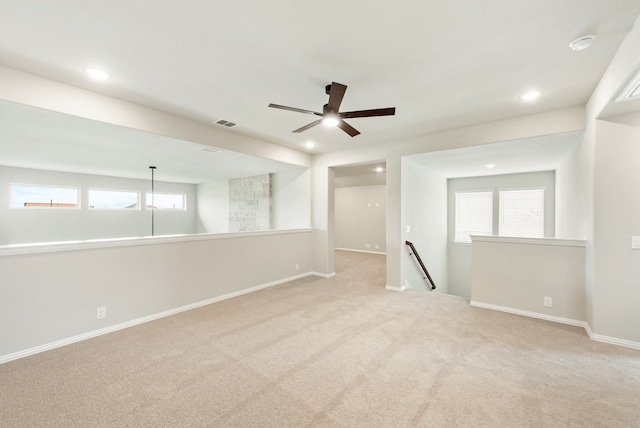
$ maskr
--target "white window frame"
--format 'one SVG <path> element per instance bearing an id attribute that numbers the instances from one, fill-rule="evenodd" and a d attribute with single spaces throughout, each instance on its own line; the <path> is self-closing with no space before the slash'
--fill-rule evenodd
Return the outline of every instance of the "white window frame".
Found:
<path id="1" fill-rule="evenodd" d="M 121 189 L 88 188 L 87 193 L 87 206 L 90 211 L 101 211 L 99 210 L 108 211 L 141 211 L 141 196 L 140 191 L 135 190 Z M 129 208 L 125 207 L 121 208 L 116 207 L 112 208 L 108 207 L 91 207 L 91 191 L 106 192 L 129 193 L 136 194 L 136 208 Z"/>
<path id="2" fill-rule="evenodd" d="M 51 210 L 81 210 L 81 188 L 73 186 L 51 185 L 16 183 L 10 183 L 9 188 L 9 209 L 20 209 Z M 70 189 L 74 189 L 76 192 L 76 201 L 75 206 L 55 206 L 51 205 L 35 206 L 14 206 L 13 199 L 13 186 L 20 186 L 36 188 Z M 61 204 L 65 202 L 57 202 Z"/>
<path id="3" fill-rule="evenodd" d="M 158 192 L 146 192 L 145 197 L 145 208 L 148 210 L 165 211 L 180 212 L 187 211 L 187 197 L 186 193 Z M 156 197 L 159 195 L 164 195 L 181 196 L 182 198 L 183 208 L 170 208 L 152 207 L 150 203 L 150 199 L 152 194 Z"/>

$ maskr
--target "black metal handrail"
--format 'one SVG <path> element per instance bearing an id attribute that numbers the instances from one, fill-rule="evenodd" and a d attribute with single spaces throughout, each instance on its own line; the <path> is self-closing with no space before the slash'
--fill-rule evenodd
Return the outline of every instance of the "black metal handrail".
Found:
<path id="1" fill-rule="evenodd" d="M 427 270 L 412 242 L 408 241 L 406 241 L 406 245 L 411 249 L 411 251 L 410 255 L 414 255 L 426 276 L 427 277 L 423 277 L 423 279 L 428 279 L 429 282 L 432 290 L 436 289 L 436 286 L 430 275 Z"/>

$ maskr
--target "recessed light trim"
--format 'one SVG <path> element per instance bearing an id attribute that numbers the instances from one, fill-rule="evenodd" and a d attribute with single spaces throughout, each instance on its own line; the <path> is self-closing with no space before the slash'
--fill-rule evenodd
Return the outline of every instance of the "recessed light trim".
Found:
<path id="1" fill-rule="evenodd" d="M 315 143 L 311 141 L 309 141 L 305 143 L 305 147 L 310 148 L 311 148 L 315 147 Z"/>
<path id="2" fill-rule="evenodd" d="M 209 153 L 214 154 L 216 154 L 222 152 L 222 150 L 212 148 L 208 147 L 203 147 L 199 149 L 200 151 Z"/>
<path id="3" fill-rule="evenodd" d="M 581 51 L 586 49 L 590 47 L 592 43 L 595 38 L 595 35 L 587 35 L 578 38 L 573 41 L 569 44 L 569 47 L 574 51 Z"/>
<path id="4" fill-rule="evenodd" d="M 531 101 L 537 99 L 542 93 L 542 91 L 538 90 L 532 90 L 521 95 L 519 98 L 524 101 Z"/>
<path id="5" fill-rule="evenodd" d="M 376 169 L 375 167 L 375 171 L 378 173 L 380 173 L 384 171 L 384 168 L 380 166 L 379 165 Z"/>
<path id="6" fill-rule="evenodd" d="M 93 78 L 99 80 L 105 80 L 111 77 L 112 76 L 108 73 L 100 69 L 92 67 L 85 67 L 83 70 Z"/>
<path id="7" fill-rule="evenodd" d="M 497 165 L 493 164 L 486 164 L 485 167 L 490 169 L 495 167 Z"/>

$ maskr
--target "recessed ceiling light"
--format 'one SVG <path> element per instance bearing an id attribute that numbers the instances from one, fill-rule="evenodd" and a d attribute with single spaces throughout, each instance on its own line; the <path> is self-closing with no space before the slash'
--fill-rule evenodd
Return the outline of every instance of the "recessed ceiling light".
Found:
<path id="1" fill-rule="evenodd" d="M 305 147 L 309 148 L 313 148 L 315 146 L 314 142 L 310 141 L 309 141 L 305 143 Z"/>
<path id="2" fill-rule="evenodd" d="M 570 43 L 569 46 L 572 50 L 577 51 L 581 51 L 586 49 L 591 46 L 592 43 L 595 38 L 595 35 L 587 35 L 578 38 Z"/>
<path id="3" fill-rule="evenodd" d="M 379 173 L 384 171 L 384 169 L 383 168 L 379 166 L 380 167 L 378 167 L 374 170 Z"/>
<path id="4" fill-rule="evenodd" d="M 488 164 L 484 166 L 487 168 L 493 168 L 497 165 L 493 164 Z"/>
<path id="5" fill-rule="evenodd" d="M 92 77 L 99 80 L 104 80 L 110 78 L 110 74 L 102 70 L 96 68 L 90 67 L 85 67 L 84 69 L 86 73 L 87 73 Z"/>
<path id="6" fill-rule="evenodd" d="M 535 91 L 530 91 L 521 95 L 520 98 L 521 100 L 526 101 L 530 101 L 535 99 L 539 97 L 542 93 L 542 92 L 538 90 L 533 90 Z"/>

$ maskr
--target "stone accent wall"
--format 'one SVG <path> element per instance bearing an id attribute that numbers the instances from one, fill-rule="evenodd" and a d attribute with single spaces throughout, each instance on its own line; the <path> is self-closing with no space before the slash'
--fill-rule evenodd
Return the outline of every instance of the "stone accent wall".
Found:
<path id="1" fill-rule="evenodd" d="M 272 174 L 265 174 L 263 175 L 233 179 L 229 180 L 229 232 L 254 231 L 268 230 L 271 228 L 272 192 Z"/>

